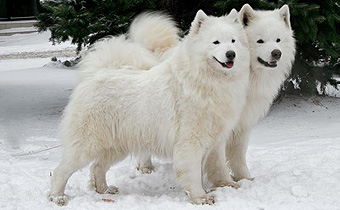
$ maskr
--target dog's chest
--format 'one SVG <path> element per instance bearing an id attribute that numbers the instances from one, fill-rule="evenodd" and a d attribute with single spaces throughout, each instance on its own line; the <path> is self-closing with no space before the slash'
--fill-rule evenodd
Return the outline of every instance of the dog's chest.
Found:
<path id="1" fill-rule="evenodd" d="M 264 71 L 258 74 L 251 74 L 250 80 L 246 103 L 245 109 L 244 109 L 242 118 L 246 120 L 249 124 L 254 124 L 261 118 L 266 115 L 282 84 L 285 78 L 283 73 L 279 72 L 273 72 Z"/>

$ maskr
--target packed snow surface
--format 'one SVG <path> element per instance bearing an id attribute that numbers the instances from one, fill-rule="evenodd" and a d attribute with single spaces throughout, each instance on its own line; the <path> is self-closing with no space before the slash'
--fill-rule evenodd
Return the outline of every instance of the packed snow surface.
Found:
<path id="1" fill-rule="evenodd" d="M 290 97 L 272 106 L 270 113 L 256 125 L 252 133 L 247 157 L 251 174 L 256 178 L 252 181 L 242 180 L 239 189 L 224 187 L 212 192 L 216 197 L 216 203 L 211 206 L 199 206 L 191 204 L 188 198 L 176 182 L 171 161 L 153 157 L 155 171 L 150 175 L 141 174 L 137 171 L 135 158 L 131 157 L 111 167 L 107 175 L 108 183 L 120 188 L 119 195 L 101 195 L 88 189 L 89 166 L 77 172 L 70 178 L 65 191 L 69 198 L 69 205 L 60 207 L 46 199 L 50 186 L 50 174 L 61 161 L 62 147 L 57 147 L 62 143 L 58 136 L 58 126 L 62 112 L 73 89 L 77 85 L 78 79 L 77 70 L 60 66 L 50 62 L 50 58 L 42 58 L 34 55 L 44 52 L 59 51 L 62 58 L 65 52 L 76 48 L 68 43 L 61 46 L 53 46 L 48 42 L 49 34 L 34 34 L 17 35 L 0 39 L 0 55 L 8 55 L 0 59 L 0 209 L 45 209 L 70 209 L 74 210 L 95 209 L 146 209 L 150 210 L 169 209 L 173 210 L 210 209 L 305 210 L 311 209 L 326 210 L 340 210 L 340 99 L 328 97 Z M 19 53 L 30 54 L 28 57 L 8 57 Z M 209 182 L 205 181 L 205 187 L 210 188 Z"/>

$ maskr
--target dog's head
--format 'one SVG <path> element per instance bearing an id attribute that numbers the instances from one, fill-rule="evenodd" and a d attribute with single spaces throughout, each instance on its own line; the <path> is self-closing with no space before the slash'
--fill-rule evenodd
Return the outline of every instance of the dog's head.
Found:
<path id="1" fill-rule="evenodd" d="M 252 70 L 258 67 L 270 69 L 274 69 L 281 65 L 287 65 L 287 63 L 291 64 L 294 59 L 295 51 L 295 41 L 293 37 L 293 33 L 290 22 L 290 14 L 288 5 L 285 5 L 278 9 L 270 11 L 255 11 L 246 3 L 239 12 L 240 19 L 247 33 L 250 49 Z"/>
<path id="2" fill-rule="evenodd" d="M 239 20 L 237 10 L 232 10 L 227 16 L 219 17 L 207 16 L 201 9 L 197 13 L 195 18 L 191 25 L 189 33 L 187 37 L 189 46 L 190 53 L 194 53 L 199 55 L 199 59 L 205 63 L 212 70 L 225 73 L 236 71 L 242 71 L 244 65 L 249 65 L 249 53 L 246 33 L 245 32 Z"/>

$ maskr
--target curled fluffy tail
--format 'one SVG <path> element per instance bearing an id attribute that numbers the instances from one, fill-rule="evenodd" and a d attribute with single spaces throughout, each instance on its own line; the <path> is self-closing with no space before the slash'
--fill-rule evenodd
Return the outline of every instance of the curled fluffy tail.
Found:
<path id="1" fill-rule="evenodd" d="M 139 69 L 147 70 L 151 68 L 159 63 L 155 56 L 148 50 L 140 44 L 131 42 L 132 41 L 125 39 L 127 38 L 123 35 L 120 36 L 103 39 L 95 43 L 86 53 L 79 64 L 80 69 L 81 79 L 83 80 L 90 77 L 94 74 L 101 70 L 110 69 L 118 69 L 123 66 L 130 66 L 134 68 Z"/>
<path id="2" fill-rule="evenodd" d="M 151 12 L 147 13 L 143 13 L 136 17 L 131 24 L 129 30 L 129 38 L 134 42 L 139 43 L 152 52 L 158 59 L 162 56 L 164 52 L 173 47 L 178 43 L 178 29 L 175 22 L 169 16 L 159 12 Z"/>
<path id="3" fill-rule="evenodd" d="M 109 69 L 112 70 L 121 68 L 123 66 L 129 66 L 136 69 L 148 70 L 159 63 L 162 59 L 161 56 L 166 57 L 170 50 L 178 43 L 178 30 L 174 21 L 168 16 L 161 13 L 154 12 L 152 13 L 144 13 L 136 17 L 130 25 L 129 34 L 129 39 L 124 35 L 102 39 L 95 43 L 82 57 L 83 57 L 79 65 L 81 77 L 82 80 L 89 78 L 96 73 L 101 70 Z"/>

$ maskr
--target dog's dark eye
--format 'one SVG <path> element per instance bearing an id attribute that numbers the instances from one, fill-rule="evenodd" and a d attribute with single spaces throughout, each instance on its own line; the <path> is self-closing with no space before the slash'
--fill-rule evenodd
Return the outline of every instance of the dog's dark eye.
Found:
<path id="1" fill-rule="evenodd" d="M 280 42 L 282 40 L 278 38 L 276 41 L 276 42 Z"/>
<path id="2" fill-rule="evenodd" d="M 257 43 L 263 43 L 265 42 L 261 39 L 257 40 Z"/>
<path id="3" fill-rule="evenodd" d="M 235 43 L 235 39 L 232 39 L 232 43 Z"/>
<path id="4" fill-rule="evenodd" d="M 212 43 L 216 45 L 218 44 L 221 43 L 217 40 Z"/>

